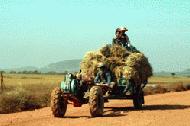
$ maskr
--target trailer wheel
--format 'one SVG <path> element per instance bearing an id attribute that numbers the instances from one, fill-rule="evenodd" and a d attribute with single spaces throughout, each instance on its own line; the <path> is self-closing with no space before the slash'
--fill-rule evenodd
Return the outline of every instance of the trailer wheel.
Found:
<path id="1" fill-rule="evenodd" d="M 144 104 L 144 94 L 141 88 L 137 88 L 137 89 L 134 93 L 133 100 L 133 104 L 135 109 L 142 109 L 142 104 Z"/>
<path id="2" fill-rule="evenodd" d="M 142 109 L 142 104 L 144 104 L 144 93 L 140 85 L 136 86 L 135 82 L 136 81 L 132 80 L 130 82 L 132 86 L 133 84 L 133 104 L 135 109 Z"/>
<path id="3" fill-rule="evenodd" d="M 51 94 L 51 106 L 52 114 L 56 117 L 64 117 L 65 113 L 67 109 L 67 102 L 64 98 L 63 95 L 63 91 L 59 88 L 58 87 L 54 89 Z"/>
<path id="4" fill-rule="evenodd" d="M 139 96 L 135 96 L 133 99 L 134 108 L 137 109 L 142 109 L 142 98 Z"/>
<path id="5" fill-rule="evenodd" d="M 90 91 L 89 101 L 90 109 L 90 113 L 92 117 L 98 117 L 103 115 L 104 101 L 103 97 L 103 93 L 101 87 L 97 86 L 95 86 L 91 88 Z"/>

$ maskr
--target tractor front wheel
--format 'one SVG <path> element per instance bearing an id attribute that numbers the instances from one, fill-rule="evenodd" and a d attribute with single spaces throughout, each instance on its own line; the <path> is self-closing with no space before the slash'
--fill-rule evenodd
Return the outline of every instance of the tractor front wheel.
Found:
<path id="1" fill-rule="evenodd" d="M 92 117 L 98 117 L 103 115 L 104 102 L 103 93 L 101 87 L 97 86 L 93 86 L 90 90 L 89 102 L 90 108 L 90 113 Z"/>
<path id="2" fill-rule="evenodd" d="M 64 98 L 63 95 L 63 91 L 59 88 L 58 87 L 54 89 L 51 94 L 51 108 L 52 112 L 55 117 L 64 117 L 65 113 L 67 109 L 67 102 Z"/>

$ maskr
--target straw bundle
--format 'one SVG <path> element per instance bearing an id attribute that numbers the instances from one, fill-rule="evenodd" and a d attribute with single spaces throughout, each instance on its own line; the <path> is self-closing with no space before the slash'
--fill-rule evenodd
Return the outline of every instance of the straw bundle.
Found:
<path id="1" fill-rule="evenodd" d="M 87 52 L 82 61 L 80 65 L 81 72 L 83 76 L 89 76 L 87 77 L 92 78 L 95 76 L 93 75 L 97 73 L 97 67 L 98 63 L 102 62 L 106 60 L 105 58 L 101 53 L 97 52 Z"/>
<path id="2" fill-rule="evenodd" d="M 148 60 L 144 55 L 144 54 L 137 52 L 139 53 L 134 53 L 130 52 L 124 48 L 118 45 L 107 45 L 103 47 L 100 50 L 92 52 L 88 52 L 84 57 L 80 65 L 82 75 L 84 76 L 88 76 L 88 77 L 93 79 L 95 76 L 97 72 L 97 64 L 101 62 L 105 64 L 105 66 L 109 68 L 112 73 L 113 73 L 117 80 L 119 80 L 120 77 L 124 76 L 128 79 L 131 79 L 138 80 L 138 83 L 143 83 L 143 81 L 147 80 L 152 74 L 152 68 L 148 61 Z"/>
<path id="3" fill-rule="evenodd" d="M 136 79 L 140 79 L 141 80 L 141 84 L 142 83 L 148 79 L 148 77 L 152 76 L 152 68 L 148 61 L 147 57 L 143 56 L 145 55 L 141 53 L 133 53 L 129 55 L 126 61 L 126 67 L 127 65 L 125 72 L 126 74 L 132 78 Z M 128 68 L 129 66 L 130 68 L 130 69 Z M 129 71 L 131 72 L 126 72 Z"/>

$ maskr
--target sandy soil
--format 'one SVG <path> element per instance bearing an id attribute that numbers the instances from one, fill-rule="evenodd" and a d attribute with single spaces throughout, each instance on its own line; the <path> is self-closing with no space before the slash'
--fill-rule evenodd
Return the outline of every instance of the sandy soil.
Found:
<path id="1" fill-rule="evenodd" d="M 137 111 L 133 109 L 132 105 L 132 101 L 126 100 L 112 100 L 108 103 L 105 104 L 105 110 L 104 117 L 90 118 L 89 109 L 88 105 L 84 105 L 83 107 L 77 108 L 72 107 L 70 104 L 66 113 L 65 118 L 56 118 L 52 116 L 51 112 L 49 107 L 48 107 L 33 111 L 29 111 L 11 114 L 0 114 L 0 126 L 190 126 L 190 91 L 185 92 L 175 92 L 163 94 L 153 95 L 147 96 L 145 97 L 146 103 L 143 110 Z"/>

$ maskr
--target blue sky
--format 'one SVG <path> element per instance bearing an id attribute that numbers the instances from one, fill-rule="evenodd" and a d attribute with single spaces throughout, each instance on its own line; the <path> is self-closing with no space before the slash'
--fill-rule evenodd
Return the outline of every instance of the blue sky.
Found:
<path id="1" fill-rule="evenodd" d="M 190 57 L 189 53 L 190 47 L 190 0 L 134 0 L 136 1 L 130 0 L 0 0 L 0 68 L 8 68 L 26 66 L 35 66 L 40 67 L 55 62 L 70 59 L 81 59 L 86 51 L 95 50 L 107 43 L 111 43 L 115 30 L 119 26 L 126 26 L 129 30 L 127 33 L 133 45 L 144 53 L 149 59 L 155 71 L 180 71 L 190 67 Z"/>

